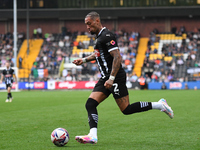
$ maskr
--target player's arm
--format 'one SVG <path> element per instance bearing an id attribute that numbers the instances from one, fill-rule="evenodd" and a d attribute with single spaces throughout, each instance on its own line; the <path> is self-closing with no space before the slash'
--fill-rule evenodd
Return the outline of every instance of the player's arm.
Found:
<path id="1" fill-rule="evenodd" d="M 1 78 L 0 83 L 2 83 L 3 79 L 3 74 L 1 72 Z"/>
<path id="2" fill-rule="evenodd" d="M 72 62 L 73 63 L 76 65 L 82 65 L 84 63 L 92 61 L 96 59 L 95 54 L 95 53 L 92 54 L 87 57 L 83 58 L 81 58 L 77 59 Z"/>
<path id="3" fill-rule="evenodd" d="M 110 33 L 106 36 L 106 37 L 104 42 L 106 47 L 108 50 L 108 51 L 113 58 L 112 68 L 111 73 L 109 79 L 105 82 L 104 86 L 108 89 L 112 87 L 113 83 L 118 72 L 120 68 L 121 62 L 121 57 L 117 42 L 117 41 L 114 35 Z"/>
<path id="4" fill-rule="evenodd" d="M 16 74 L 14 74 L 15 80 L 16 85 L 18 81 L 17 82 L 17 78 Z"/>
<path id="5" fill-rule="evenodd" d="M 118 49 L 111 51 L 110 53 L 113 58 L 113 61 L 111 73 L 110 75 L 115 77 L 116 76 L 118 71 L 119 71 L 122 59 L 120 53 Z"/>
<path id="6" fill-rule="evenodd" d="M 113 61 L 111 73 L 109 79 L 105 82 L 104 86 L 108 89 L 111 88 L 115 79 L 115 77 L 117 74 L 120 68 L 121 62 L 121 57 L 120 53 L 118 49 L 111 51 L 110 53 L 113 58 Z"/>

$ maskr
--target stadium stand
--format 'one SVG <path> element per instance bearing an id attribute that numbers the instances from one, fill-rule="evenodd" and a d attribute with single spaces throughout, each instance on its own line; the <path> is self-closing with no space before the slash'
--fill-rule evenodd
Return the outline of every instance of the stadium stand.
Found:
<path id="1" fill-rule="evenodd" d="M 30 71 L 33 65 L 33 63 L 38 55 L 40 51 L 40 48 L 43 42 L 43 39 L 31 39 L 33 40 L 29 40 L 29 52 L 27 52 L 27 40 L 24 40 L 24 41 L 21 47 L 17 58 L 22 57 L 23 61 L 22 62 L 22 68 L 24 69 L 19 69 L 19 78 L 28 78 L 30 73 Z M 17 61 L 17 66 L 20 67 L 19 65 L 19 61 Z"/>
<path id="2" fill-rule="evenodd" d="M 200 32 L 194 32 L 180 33 L 177 35 L 169 33 L 163 34 L 156 34 L 152 32 L 149 39 L 147 47 L 146 57 L 143 66 L 143 74 L 148 76 L 151 77 L 151 82 L 159 82 L 180 81 L 180 82 L 187 81 L 194 81 L 199 80 L 200 75 L 197 71 L 196 73 L 194 69 L 200 66 Z"/>
<path id="3" fill-rule="evenodd" d="M 65 36 L 61 34 L 48 34 L 45 39 L 38 56 L 35 61 L 33 66 L 31 70 L 32 74 L 31 79 L 36 81 L 47 80 L 46 78 L 53 80 L 60 78 L 63 80 L 73 81 L 78 80 L 97 80 L 100 76 L 97 65 L 93 62 L 85 64 L 79 67 L 72 67 L 71 63 L 75 58 L 80 57 L 84 57 L 90 54 L 94 51 L 93 49 L 94 37 L 85 33 L 76 32 L 72 33 L 69 33 Z M 129 33 L 124 32 L 126 31 L 117 31 L 115 32 L 122 57 L 123 61 L 123 66 L 128 75 L 132 75 L 132 70 L 135 63 L 137 51 L 139 40 L 139 33 L 135 32 Z M 45 67 L 48 71 L 49 76 L 44 79 L 43 76 L 39 77 L 37 69 L 45 69 Z M 67 68 L 61 66 L 63 59 L 65 65 L 66 63 Z M 63 68 L 60 73 L 59 68 Z"/>
<path id="4" fill-rule="evenodd" d="M 7 33 L 5 34 L 0 34 L 0 65 L 1 67 L 5 67 L 5 63 L 6 61 L 10 61 L 11 63 L 11 65 L 13 68 L 15 60 L 14 59 L 13 44 L 13 35 L 11 33 Z M 23 43 L 24 35 L 21 33 L 19 33 L 18 36 L 17 48 L 19 49 L 21 45 L 22 41 Z"/>
<path id="5" fill-rule="evenodd" d="M 155 33 L 151 32 L 149 38 L 140 38 L 139 32 L 133 32 L 129 33 L 120 30 L 115 32 L 122 57 L 122 65 L 128 75 L 127 80 L 132 82 L 136 81 L 141 75 L 145 77 L 147 82 L 189 81 L 194 81 L 199 80 L 200 74 L 194 70 L 200 66 L 200 35 L 199 31 L 195 32 L 160 33 Z M 24 79 L 28 78 L 31 72 L 30 79 L 34 81 L 40 81 L 60 79 L 69 81 L 82 80 L 97 80 L 100 76 L 97 65 L 93 62 L 85 64 L 83 66 L 76 68 L 63 68 L 60 73 L 61 64 L 70 64 L 76 57 L 85 57 L 93 52 L 94 37 L 84 32 L 72 32 L 65 35 L 56 33 L 50 34 L 45 34 L 44 42 L 42 39 L 30 40 L 30 54 L 27 58 L 27 42 L 24 38 L 24 34 L 20 33 L 18 35 L 18 48 L 21 46 L 17 59 L 17 65 L 19 68 L 19 78 Z M 12 35 L 9 33 L 5 34 L 0 34 L 1 67 L 3 67 L 6 60 L 10 60 L 12 67 L 14 61 L 12 47 Z M 22 63 L 20 68 L 19 60 L 20 56 L 22 59 Z"/>
<path id="6" fill-rule="evenodd" d="M 143 65 L 144 60 L 146 51 L 146 47 L 148 40 L 148 38 L 141 38 L 140 41 L 139 45 L 138 50 L 136 61 L 134 68 L 134 72 L 135 72 L 137 76 L 141 76 L 141 69 Z"/>

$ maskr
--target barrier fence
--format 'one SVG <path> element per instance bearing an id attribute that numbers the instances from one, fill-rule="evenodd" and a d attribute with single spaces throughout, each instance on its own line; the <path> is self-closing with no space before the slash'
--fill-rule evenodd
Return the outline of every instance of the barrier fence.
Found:
<path id="1" fill-rule="evenodd" d="M 13 83 L 12 88 L 13 89 L 15 89 L 17 85 L 19 87 L 17 88 L 23 90 L 30 89 L 47 89 L 51 90 L 62 89 L 93 89 L 97 81 L 88 81 L 70 82 L 66 82 L 48 81 L 46 82 L 20 82 L 17 84 Z M 165 85 L 166 89 L 200 89 L 200 81 L 196 81 L 194 82 L 172 82 L 160 83 L 156 82 L 152 83 L 149 83 L 147 87 L 152 90 L 158 90 L 162 89 L 162 86 Z M 139 89 L 141 88 L 138 82 L 134 82 L 134 83 L 128 81 L 126 84 L 129 89 Z M 1 83 L 0 86 L 0 90 L 5 90 L 6 88 L 6 87 L 5 83 Z"/>

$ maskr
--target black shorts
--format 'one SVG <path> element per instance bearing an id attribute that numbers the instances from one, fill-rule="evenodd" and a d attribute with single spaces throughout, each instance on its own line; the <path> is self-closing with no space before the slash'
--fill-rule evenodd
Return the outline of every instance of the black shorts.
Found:
<path id="1" fill-rule="evenodd" d="M 93 90 L 93 92 L 102 92 L 107 96 L 108 96 L 112 93 L 114 98 L 117 99 L 121 98 L 128 95 L 128 90 L 126 86 L 126 75 L 125 77 L 117 79 L 115 79 L 113 85 L 110 89 L 106 89 L 104 85 L 104 84 L 108 79 L 109 78 L 102 79 L 101 77 L 95 86 Z"/>
<path id="2" fill-rule="evenodd" d="M 12 88 L 12 84 L 6 84 L 6 88 L 7 90 L 9 86 L 10 87 Z"/>

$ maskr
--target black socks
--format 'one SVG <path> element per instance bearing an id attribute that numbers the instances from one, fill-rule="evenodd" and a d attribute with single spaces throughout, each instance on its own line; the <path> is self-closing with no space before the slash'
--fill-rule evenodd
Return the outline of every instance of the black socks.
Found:
<path id="1" fill-rule="evenodd" d="M 87 110 L 88 114 L 88 120 L 90 128 L 90 129 L 95 127 L 96 128 L 97 128 L 98 120 L 98 115 L 97 110 L 96 106 L 97 107 L 99 103 L 95 100 L 91 98 L 88 98 L 88 99 L 85 106 Z"/>
<path id="2" fill-rule="evenodd" d="M 12 98 L 12 94 L 10 93 L 7 94 L 7 99 Z"/>
<path id="3" fill-rule="evenodd" d="M 134 103 L 130 105 L 126 106 L 128 107 L 123 111 L 123 114 L 127 115 L 140 112 L 147 111 L 151 109 L 152 109 L 152 107 L 151 102 L 138 102 Z"/>

